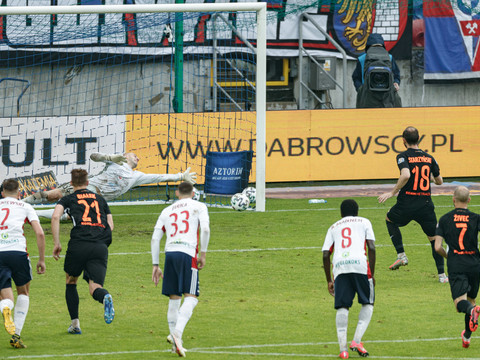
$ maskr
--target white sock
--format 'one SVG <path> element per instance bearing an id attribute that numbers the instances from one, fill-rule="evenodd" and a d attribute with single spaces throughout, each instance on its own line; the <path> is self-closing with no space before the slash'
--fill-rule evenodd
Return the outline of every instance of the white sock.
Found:
<path id="1" fill-rule="evenodd" d="M 80 322 L 78 318 L 77 319 L 73 319 L 71 322 L 71 325 L 75 328 L 80 328 Z"/>
<path id="2" fill-rule="evenodd" d="M 340 352 L 344 351 L 348 351 L 347 342 L 348 315 L 349 311 L 349 310 L 345 308 L 341 308 L 337 310 L 336 316 L 336 320 L 337 336 L 340 349 Z"/>
<path id="3" fill-rule="evenodd" d="M 187 324 L 193 313 L 193 311 L 198 302 L 197 298 L 189 296 L 190 297 L 185 297 L 184 301 L 182 305 L 179 310 L 178 317 L 175 328 L 175 335 L 182 338 L 183 332 Z"/>
<path id="4" fill-rule="evenodd" d="M 44 210 L 36 210 L 36 212 L 39 217 L 43 217 L 46 218 L 51 219 L 54 211 L 54 209 L 46 209 Z"/>
<path id="5" fill-rule="evenodd" d="M 20 336 L 29 308 L 29 296 L 25 295 L 18 295 L 15 308 L 14 315 L 15 333 Z"/>
<path id="6" fill-rule="evenodd" d="M 51 219 L 54 211 L 54 209 L 47 209 L 45 210 L 36 210 L 37 215 L 40 217 Z M 61 216 L 60 220 L 63 221 L 68 220 L 69 218 L 67 214 L 65 213 Z"/>
<path id="7" fill-rule="evenodd" d="M 397 255 L 397 259 L 398 257 L 399 259 L 405 257 L 406 257 L 406 256 L 405 252 L 401 252 L 403 253 L 398 253 Z"/>
<path id="8" fill-rule="evenodd" d="M 362 307 L 359 313 L 358 322 L 353 340 L 357 343 L 360 343 L 364 334 L 367 329 L 373 313 L 373 305 L 367 304 L 366 305 L 362 305 Z"/>
<path id="9" fill-rule="evenodd" d="M 170 299 L 169 302 L 167 314 L 167 318 L 169 329 L 171 334 L 173 334 L 177 321 L 179 310 L 181 303 L 181 299 Z"/>
<path id="10" fill-rule="evenodd" d="M 4 308 L 7 307 L 11 310 L 14 308 L 14 302 L 10 299 L 4 299 L 0 301 L 0 312 L 3 313 Z"/>

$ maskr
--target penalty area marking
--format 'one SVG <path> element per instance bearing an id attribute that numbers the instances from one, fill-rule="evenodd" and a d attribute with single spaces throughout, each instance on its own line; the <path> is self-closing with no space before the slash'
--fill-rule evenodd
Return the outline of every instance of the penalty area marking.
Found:
<path id="1" fill-rule="evenodd" d="M 280 212 L 294 212 L 317 211 L 339 211 L 339 208 L 316 208 L 314 204 L 311 208 L 305 209 L 286 209 L 268 210 L 265 212 L 271 213 Z M 384 210 L 387 212 L 394 204 L 390 206 L 368 207 L 360 207 L 359 210 Z M 236 214 L 239 212 L 233 210 L 229 211 L 226 209 L 228 211 L 210 211 L 209 209 L 209 214 Z M 158 214 L 146 213 L 135 213 L 136 216 L 140 216 L 153 215 L 157 216 L 161 214 L 158 211 Z M 435 208 L 451 208 L 453 211 L 453 205 L 435 205 Z M 112 216 L 132 216 L 132 213 L 118 213 L 120 214 L 113 213 Z M 470 204 L 469 203 L 469 207 L 480 207 L 480 205 Z"/>
<path id="2" fill-rule="evenodd" d="M 312 246 L 310 247 L 287 247 L 265 248 L 236 249 L 216 249 L 208 250 L 209 253 L 233 253 L 256 252 L 283 251 L 311 250 L 321 250 L 323 246 Z M 152 252 L 120 252 L 116 253 L 109 253 L 109 256 L 142 255 L 150 255 Z M 407 247 L 426 246 L 430 246 L 430 244 L 409 244 L 405 246 Z M 375 244 L 376 248 L 381 247 L 391 247 L 391 244 Z M 30 258 L 38 258 L 38 254 L 33 256 L 30 256 Z M 45 255 L 47 258 L 52 256 Z M 160 251 L 160 253 L 164 253 L 164 251 Z M 64 257 L 64 255 L 60 255 L 60 257 Z"/>
<path id="3" fill-rule="evenodd" d="M 273 344 L 249 345 L 239 345 L 218 347 L 196 348 L 189 349 L 187 353 L 196 353 L 226 355 L 234 356 L 237 355 L 259 356 L 296 358 L 338 358 L 338 354 L 308 354 L 294 353 L 268 352 L 244 351 L 250 349 L 272 348 L 279 347 L 300 347 L 311 346 L 334 345 L 338 342 L 315 342 L 313 343 L 295 343 Z M 97 352 L 89 352 L 85 353 L 28 355 L 25 354 L 5 357 L 2 359 L 36 359 L 81 357 L 100 356 L 106 356 L 111 357 L 129 354 L 171 353 L 171 350 L 133 350 L 129 351 Z M 462 357 L 420 356 L 380 356 L 370 355 L 369 358 L 378 359 L 403 359 L 408 360 L 412 359 L 429 360 L 480 360 L 480 357 L 470 357 L 466 358 Z M 458 341 L 458 337 L 452 337 L 450 338 L 420 339 L 388 340 L 369 340 L 368 343 L 402 343 L 450 341 Z M 237 349 L 242 351 L 233 351 Z"/>

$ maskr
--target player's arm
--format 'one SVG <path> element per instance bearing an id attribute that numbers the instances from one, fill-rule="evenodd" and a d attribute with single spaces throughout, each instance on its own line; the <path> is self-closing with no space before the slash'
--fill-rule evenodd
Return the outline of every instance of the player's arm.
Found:
<path id="1" fill-rule="evenodd" d="M 64 207 L 60 204 L 57 204 L 55 208 L 52 216 L 51 223 L 52 235 L 54 244 L 53 251 L 53 257 L 56 261 L 57 260 L 59 259 L 62 248 L 61 246 L 59 234 L 60 226 L 60 219 L 64 211 Z"/>
<path id="2" fill-rule="evenodd" d="M 368 256 L 369 266 L 372 278 L 374 279 L 375 268 L 376 258 L 376 252 L 375 245 L 373 240 L 367 240 L 369 239 L 366 240 L 368 251 Z"/>
<path id="3" fill-rule="evenodd" d="M 35 220 L 31 222 L 31 225 L 34 231 L 36 238 L 39 255 L 39 259 L 36 266 L 37 272 L 38 274 L 42 274 L 45 273 L 46 268 L 45 261 L 45 237 L 43 229 L 40 224 L 40 222 Z"/>
<path id="4" fill-rule="evenodd" d="M 145 184 L 152 184 L 156 183 L 167 182 L 186 181 L 194 185 L 196 181 L 196 172 L 190 172 L 190 168 L 187 168 L 185 172 L 181 172 L 176 174 L 145 174 L 136 170 L 135 175 L 136 177 L 134 181 L 133 187 Z"/>
<path id="5" fill-rule="evenodd" d="M 109 154 L 97 153 L 93 153 L 89 156 L 91 160 L 97 162 L 113 162 L 120 165 L 127 162 L 127 159 L 121 154 Z"/>
<path id="6" fill-rule="evenodd" d="M 323 266 L 326 277 L 327 284 L 329 293 L 333 296 L 334 296 L 334 284 L 332 280 L 331 271 L 330 251 L 324 249 L 323 254 Z"/>
<path id="7" fill-rule="evenodd" d="M 435 251 L 439 254 L 445 258 L 447 258 L 447 253 L 443 247 L 442 245 L 443 241 L 443 237 L 439 235 L 436 235 L 435 238 Z"/>
<path id="8" fill-rule="evenodd" d="M 396 195 L 406 184 L 410 178 L 410 171 L 408 167 L 403 167 L 400 172 L 400 176 L 396 184 L 393 189 L 389 192 L 382 194 L 378 197 L 378 201 L 379 203 L 383 203 L 390 198 Z"/>
<path id="9" fill-rule="evenodd" d="M 113 218 L 112 214 L 107 214 L 107 222 L 111 230 L 112 232 L 114 228 L 114 226 Z"/>
<path id="10" fill-rule="evenodd" d="M 200 240 L 201 248 L 200 257 L 198 261 L 198 269 L 200 270 L 204 268 L 206 264 L 206 254 L 209 242 L 210 236 L 210 232 L 209 223 L 207 222 L 201 222 L 200 227 L 201 225 Z"/>
<path id="11" fill-rule="evenodd" d="M 159 266 L 160 241 L 163 236 L 164 232 L 161 228 L 155 227 L 153 235 L 152 234 L 151 244 L 152 266 L 153 266 L 152 273 L 152 280 L 156 287 L 158 284 L 161 277 L 163 280 L 163 274 Z"/>
<path id="12" fill-rule="evenodd" d="M 435 183 L 437 185 L 442 185 L 443 183 L 443 179 L 441 175 L 439 175 L 435 177 L 434 177 L 432 173 L 431 174 L 431 182 Z"/>

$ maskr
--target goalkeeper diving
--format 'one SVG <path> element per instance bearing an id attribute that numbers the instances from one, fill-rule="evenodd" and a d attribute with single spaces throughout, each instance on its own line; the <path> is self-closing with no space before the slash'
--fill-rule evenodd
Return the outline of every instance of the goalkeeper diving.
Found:
<path id="1" fill-rule="evenodd" d="M 196 176 L 196 172 L 191 172 L 189 167 L 183 173 L 171 174 L 146 174 L 140 171 L 134 170 L 138 165 L 139 159 L 135 153 L 129 152 L 122 155 L 118 154 L 113 154 L 91 153 L 90 160 L 97 162 L 104 162 L 105 166 L 100 173 L 89 178 L 87 189 L 102 196 L 108 201 L 113 200 L 125 193 L 132 188 L 145 184 L 175 181 L 185 181 L 195 185 Z M 65 183 L 54 189 L 45 191 L 38 191 L 22 200 L 30 204 L 38 204 L 55 202 L 64 196 L 73 193 L 73 186 L 69 183 Z M 50 210 L 38 211 L 39 216 L 49 217 Z"/>

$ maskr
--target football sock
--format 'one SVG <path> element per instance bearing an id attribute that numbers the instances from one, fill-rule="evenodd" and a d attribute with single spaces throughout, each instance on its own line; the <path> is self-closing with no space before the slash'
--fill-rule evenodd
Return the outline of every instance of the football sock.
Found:
<path id="1" fill-rule="evenodd" d="M 390 236 L 392 242 L 397 252 L 397 254 L 405 252 L 404 251 L 402 236 L 399 227 L 395 224 L 389 221 L 386 221 L 387 229 Z"/>
<path id="2" fill-rule="evenodd" d="M 102 304 L 103 304 L 104 296 L 110 293 L 105 289 L 103 288 L 98 288 L 96 289 L 95 289 L 92 295 L 92 296 L 94 299 Z"/>
<path id="3" fill-rule="evenodd" d="M 465 314 L 465 330 L 464 337 L 468 339 L 471 337 L 472 333 L 470 329 L 469 322 L 470 324 L 470 312 L 467 314 Z"/>
<path id="4" fill-rule="evenodd" d="M 345 308 L 339 308 L 341 309 L 337 309 L 336 318 L 336 322 L 337 336 L 340 349 L 340 352 L 344 351 L 348 351 L 347 346 L 347 334 L 348 320 L 348 316 L 349 310 Z"/>
<path id="5" fill-rule="evenodd" d="M 14 302 L 10 299 L 4 299 L 0 301 L 0 313 L 3 313 L 4 308 L 7 307 L 11 310 L 13 310 L 14 306 Z"/>
<path id="6" fill-rule="evenodd" d="M 54 209 L 47 209 L 45 210 L 36 210 L 36 212 L 39 217 L 43 217 L 46 218 L 51 219 L 54 211 Z"/>
<path id="7" fill-rule="evenodd" d="M 189 320 L 193 313 L 193 311 L 198 302 L 198 299 L 194 297 L 189 296 L 184 299 L 183 303 L 179 309 L 178 316 L 174 331 L 176 335 L 182 338 L 183 332 Z"/>
<path id="8" fill-rule="evenodd" d="M 36 212 L 39 217 L 43 217 L 49 219 L 51 219 L 54 211 L 54 209 L 47 209 L 45 210 L 36 210 Z M 68 220 L 68 215 L 64 213 L 60 218 L 61 222 L 62 221 Z"/>
<path id="9" fill-rule="evenodd" d="M 77 290 L 77 285 L 75 284 L 66 284 L 66 289 L 65 296 L 69 313 L 72 320 L 78 318 L 79 300 L 79 298 Z"/>
<path id="10" fill-rule="evenodd" d="M 472 309 L 474 306 L 467 300 L 462 300 L 457 303 L 457 308 L 458 312 L 465 313 L 469 318 Z"/>
<path id="11" fill-rule="evenodd" d="M 444 262 L 444 258 L 439 254 L 435 251 L 435 241 L 430 241 L 431 246 L 432 250 L 432 255 L 435 261 L 436 266 L 437 268 L 438 274 L 441 274 L 445 272 Z"/>
<path id="12" fill-rule="evenodd" d="M 80 328 L 80 322 L 78 318 L 76 319 L 72 319 L 71 325 L 75 328 Z"/>
<path id="13" fill-rule="evenodd" d="M 366 305 L 362 305 L 362 307 L 359 313 L 358 319 L 358 323 L 356 329 L 353 340 L 357 343 L 361 343 L 362 338 L 364 334 L 367 329 L 373 313 L 373 305 L 369 304 L 364 304 Z"/>
<path id="14" fill-rule="evenodd" d="M 21 335 L 21 332 L 28 312 L 29 306 L 29 296 L 25 295 L 18 295 L 15 307 L 14 316 L 15 332 L 17 335 Z"/>
<path id="15" fill-rule="evenodd" d="M 181 299 L 170 299 L 169 302 L 167 314 L 167 320 L 169 328 L 171 335 L 174 332 L 177 321 L 179 310 L 181 303 Z"/>

